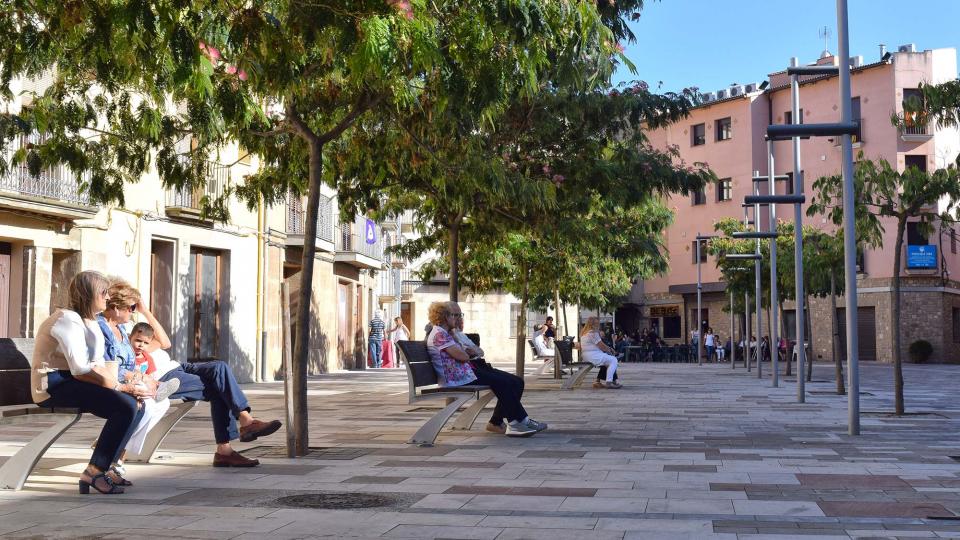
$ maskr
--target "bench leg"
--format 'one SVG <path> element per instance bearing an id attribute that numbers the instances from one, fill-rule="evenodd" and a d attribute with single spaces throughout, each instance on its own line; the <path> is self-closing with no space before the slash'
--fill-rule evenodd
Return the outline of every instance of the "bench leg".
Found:
<path id="1" fill-rule="evenodd" d="M 457 418 L 452 426 L 452 430 L 470 430 L 476 419 L 485 407 L 495 396 L 492 391 L 489 391 L 477 399 L 476 402 L 462 412 Z"/>
<path id="2" fill-rule="evenodd" d="M 196 406 L 197 401 L 185 401 L 173 407 L 171 412 L 164 416 L 151 431 L 147 434 L 142 451 L 138 454 L 129 453 L 126 458 L 125 462 L 143 462 L 148 463 L 152 458 L 157 449 L 164 439 L 180 420 Z"/>
<path id="3" fill-rule="evenodd" d="M 566 390 L 571 390 L 578 386 L 586 376 L 593 368 L 593 364 L 586 365 L 588 366 L 583 366 L 571 377 L 564 383 L 562 388 Z"/>
<path id="4" fill-rule="evenodd" d="M 408 441 L 408 444 L 415 444 L 419 446 L 432 446 L 443 427 L 452 415 L 467 401 L 475 396 L 469 395 L 454 398 L 452 402 L 438 412 L 418 429 Z"/>
<path id="5" fill-rule="evenodd" d="M 47 429 L 23 447 L 0 467 L 0 489 L 19 491 L 25 483 L 28 476 L 33 470 L 45 452 L 62 434 L 80 419 L 81 413 L 65 415 L 57 415 L 56 424 Z"/>

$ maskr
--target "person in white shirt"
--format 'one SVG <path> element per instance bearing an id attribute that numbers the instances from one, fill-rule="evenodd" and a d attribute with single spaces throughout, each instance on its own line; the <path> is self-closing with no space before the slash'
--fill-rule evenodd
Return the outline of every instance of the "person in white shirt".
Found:
<path id="1" fill-rule="evenodd" d="M 138 398 L 153 394 L 151 390 L 118 381 L 116 371 L 104 363 L 104 337 L 95 316 L 106 308 L 108 279 L 97 271 L 82 271 L 74 277 L 69 286 L 70 309 L 58 309 L 40 325 L 36 333 L 34 353 L 31 363 L 31 389 L 33 401 L 42 407 L 74 408 L 107 419 L 94 447 L 93 454 L 79 481 L 80 494 L 89 493 L 91 487 L 101 494 L 122 494 L 124 490 L 119 484 L 125 480 L 110 470 L 143 415 Z"/>
<path id="2" fill-rule="evenodd" d="M 712 328 L 708 328 L 704 340 L 704 344 L 706 348 L 707 358 L 707 362 L 713 359 L 716 347 L 716 337 L 712 330 Z"/>
<path id="3" fill-rule="evenodd" d="M 535 351 L 538 357 L 553 357 L 555 354 L 555 349 L 548 346 L 546 342 L 545 334 L 546 326 L 541 326 L 535 330 L 533 341 Z"/>
<path id="4" fill-rule="evenodd" d="M 602 342 L 599 330 L 599 321 L 597 317 L 589 317 L 582 328 L 580 336 L 580 346 L 583 359 L 597 366 L 603 366 L 607 368 L 605 387 L 609 389 L 621 388 L 621 384 L 613 380 L 617 369 L 618 361 L 612 348 Z"/>
<path id="5" fill-rule="evenodd" d="M 395 365 L 399 368 L 399 359 L 402 355 L 399 354 L 399 350 L 397 344 L 400 341 L 406 341 L 411 339 L 409 330 L 405 325 L 401 317 L 395 317 L 393 326 L 390 329 L 386 330 L 386 334 L 390 336 L 390 340 L 394 349 L 394 358 L 398 359 Z"/>

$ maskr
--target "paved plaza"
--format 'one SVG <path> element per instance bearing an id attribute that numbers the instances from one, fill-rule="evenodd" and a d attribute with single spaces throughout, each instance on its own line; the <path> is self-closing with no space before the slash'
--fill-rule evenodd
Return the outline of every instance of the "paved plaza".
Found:
<path id="1" fill-rule="evenodd" d="M 628 364 L 622 370 L 624 389 L 560 391 L 547 380 L 529 388 L 523 400 L 535 418 L 549 422 L 550 430 L 528 439 L 512 439 L 484 432 L 485 413 L 471 432 L 442 432 L 434 448 L 411 447 L 404 442 L 433 411 L 408 403 L 404 371 L 373 371 L 316 377 L 309 385 L 312 455 L 294 461 L 283 457 L 283 433 L 237 448 L 265 463 L 255 470 L 210 468 L 213 443 L 206 403 L 198 407 L 169 435 L 155 464 L 128 466 L 134 486 L 121 496 L 77 495 L 77 476 L 85 463 L 100 422 L 86 417 L 50 450 L 22 492 L 0 492 L 0 535 L 4 538 L 271 538 L 355 537 L 508 539 L 841 538 L 960 537 L 960 393 L 956 389 L 960 366 L 904 366 L 909 416 L 894 419 L 884 412 L 892 410 L 892 372 L 888 365 L 865 364 L 862 370 L 863 436 L 846 436 L 846 397 L 833 394 L 832 367 L 818 364 L 807 404 L 797 404 L 792 379 L 778 388 L 730 365 Z M 282 384 L 247 385 L 255 412 L 262 418 L 282 418 Z M 44 425 L 0 427 L 0 462 Z"/>

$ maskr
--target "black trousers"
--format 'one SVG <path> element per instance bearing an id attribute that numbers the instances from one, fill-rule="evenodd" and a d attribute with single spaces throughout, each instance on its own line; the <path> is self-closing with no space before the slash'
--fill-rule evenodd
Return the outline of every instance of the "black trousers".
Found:
<path id="1" fill-rule="evenodd" d="M 489 422 L 495 425 L 501 425 L 504 419 L 511 421 L 523 420 L 528 416 L 521 403 L 524 386 L 523 379 L 507 372 L 493 368 L 485 362 L 471 362 L 477 379 L 475 384 L 490 386 L 497 399 L 497 403 Z"/>
<path id="2" fill-rule="evenodd" d="M 76 379 L 66 370 L 48 373 L 48 391 L 50 397 L 38 405 L 45 407 L 75 408 L 106 420 L 97 441 L 89 463 L 103 471 L 107 470 L 119 457 L 123 449 L 143 415 L 143 410 L 139 405 L 137 399 L 127 394 Z"/>
<path id="3" fill-rule="evenodd" d="M 598 374 L 596 380 L 599 381 L 605 381 L 607 374 L 607 366 L 600 366 L 598 370 Z M 618 372 L 615 372 L 613 378 L 614 382 L 618 380 Z"/>

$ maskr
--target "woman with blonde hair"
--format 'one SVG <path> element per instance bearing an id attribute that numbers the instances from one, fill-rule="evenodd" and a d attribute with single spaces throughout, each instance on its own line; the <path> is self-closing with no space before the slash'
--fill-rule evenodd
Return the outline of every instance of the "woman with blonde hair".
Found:
<path id="1" fill-rule="evenodd" d="M 106 309 L 108 281 L 101 273 L 83 270 L 72 279 L 69 286 L 69 309 L 58 309 L 40 325 L 37 331 L 31 369 L 31 391 L 34 402 L 43 407 L 75 408 L 87 413 L 106 419 L 90 460 L 79 481 L 79 491 L 83 494 L 89 493 L 91 487 L 103 494 L 117 494 L 125 492 L 115 481 L 117 476 L 110 474 L 110 469 L 141 419 L 143 413 L 136 398 L 146 395 L 146 391 L 118 381 L 115 374 L 104 362 L 104 338 L 96 320 L 97 314 Z"/>
<path id="2" fill-rule="evenodd" d="M 144 390 L 141 397 L 144 414 L 127 443 L 123 452 L 112 469 L 115 474 L 114 481 L 122 485 L 131 485 L 120 476 L 124 474 L 123 460 L 128 452 L 138 453 L 142 451 L 147 434 L 162 418 L 170 407 L 169 396 L 179 389 L 180 382 L 176 380 L 161 382 L 137 368 L 132 344 L 126 326 L 130 323 L 134 313 L 139 313 L 147 319 L 147 324 L 154 328 L 161 327 L 149 309 L 143 304 L 139 291 L 120 278 L 113 278 L 107 292 L 108 297 L 106 307 L 97 319 L 105 341 L 104 359 L 118 361 L 118 380 Z M 169 347 L 170 342 L 162 327 L 159 332 L 155 332 L 155 339 Z"/>
<path id="3" fill-rule="evenodd" d="M 599 330 L 599 321 L 598 317 L 590 316 L 584 324 L 580 334 L 581 353 L 584 360 L 599 367 L 606 367 L 606 375 L 604 387 L 610 389 L 622 388 L 620 384 L 614 380 L 618 363 L 614 350 L 603 342 Z"/>

